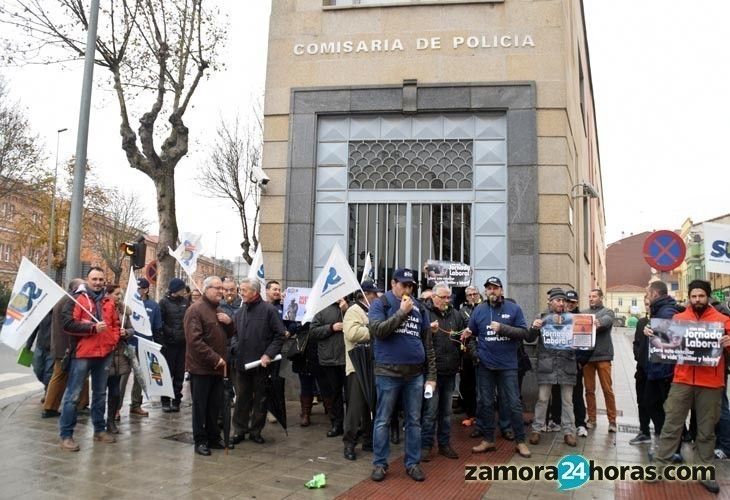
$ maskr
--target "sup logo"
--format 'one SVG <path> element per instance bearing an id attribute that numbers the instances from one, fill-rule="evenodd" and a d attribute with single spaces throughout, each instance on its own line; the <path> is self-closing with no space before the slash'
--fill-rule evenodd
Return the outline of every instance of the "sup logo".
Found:
<path id="1" fill-rule="evenodd" d="M 35 300 L 41 297 L 43 290 L 37 287 L 36 283 L 31 281 L 24 284 L 19 293 L 12 298 L 9 303 L 7 308 L 6 317 L 4 324 L 9 325 L 15 320 L 19 321 L 23 319 L 27 312 L 29 312 L 32 308 Z"/>
<path id="2" fill-rule="evenodd" d="M 257 274 L 258 278 L 263 279 L 264 279 L 265 275 L 264 270 L 264 265 L 262 264 L 259 268 L 257 272 Z"/>
<path id="3" fill-rule="evenodd" d="M 322 290 L 324 294 L 330 285 L 335 285 L 342 280 L 341 276 L 337 272 L 337 271 L 334 267 L 330 267 L 329 272 Z"/>
<path id="4" fill-rule="evenodd" d="M 578 488 L 582 486 L 588 481 L 590 474 L 590 465 L 587 459 L 581 455 L 569 455 L 562 458 L 557 464 L 558 470 L 559 491 L 566 491 Z"/>
<path id="5" fill-rule="evenodd" d="M 711 257 L 730 258 L 730 242 L 719 240 L 717 240 L 712 243 L 712 248 Z"/>

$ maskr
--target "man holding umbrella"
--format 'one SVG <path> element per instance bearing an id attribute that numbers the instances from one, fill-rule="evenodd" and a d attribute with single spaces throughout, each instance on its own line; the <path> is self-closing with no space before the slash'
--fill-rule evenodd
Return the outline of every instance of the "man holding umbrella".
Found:
<path id="1" fill-rule="evenodd" d="M 268 367 L 274 357 L 281 352 L 286 330 L 276 306 L 262 300 L 260 281 L 252 278 L 244 278 L 240 283 L 240 293 L 244 303 L 234 316 L 235 331 L 238 338 L 238 347 L 236 360 L 237 366 L 236 373 L 239 391 L 236 401 L 233 419 L 236 433 L 231 441 L 235 444 L 244 440 L 246 434 L 250 432 L 250 440 L 258 444 L 266 442 L 260 434 L 266 422 L 266 389 L 269 372 Z M 261 366 L 245 371 L 245 364 L 261 360 Z"/>
<path id="2" fill-rule="evenodd" d="M 355 292 L 355 301 L 348 309 L 344 316 L 343 324 L 344 342 L 347 353 L 345 357 L 347 393 L 349 398 L 344 423 L 344 457 L 349 460 L 356 460 L 355 447 L 357 443 L 358 428 L 362 429 L 363 451 L 372 451 L 372 425 L 371 412 L 375 412 L 374 401 L 374 383 L 372 367 L 368 318 L 369 305 L 378 299 L 378 293 L 382 292 L 370 279 L 361 283 L 362 292 Z"/>

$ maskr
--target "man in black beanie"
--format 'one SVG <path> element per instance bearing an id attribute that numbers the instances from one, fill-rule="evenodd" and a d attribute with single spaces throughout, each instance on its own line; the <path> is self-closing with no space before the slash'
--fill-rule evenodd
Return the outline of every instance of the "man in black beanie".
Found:
<path id="1" fill-rule="evenodd" d="M 161 397 L 162 412 L 179 412 L 185 371 L 185 356 L 186 350 L 185 335 L 183 326 L 185 313 L 189 305 L 186 295 L 185 282 L 179 278 L 172 278 L 169 283 L 167 294 L 159 303 L 162 320 L 162 354 L 164 355 L 171 373 L 175 398 L 171 401 L 169 397 Z"/>

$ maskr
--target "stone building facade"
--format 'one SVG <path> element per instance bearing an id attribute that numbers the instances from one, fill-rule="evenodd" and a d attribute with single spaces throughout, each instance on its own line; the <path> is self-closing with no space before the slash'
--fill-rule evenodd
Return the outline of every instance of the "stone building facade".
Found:
<path id="1" fill-rule="evenodd" d="M 481 287 L 488 275 L 501 276 L 508 295 L 515 298 L 531 316 L 543 307 L 546 290 L 557 285 L 585 290 L 605 286 L 604 206 L 590 66 L 581 0 L 500 1 L 278 0 L 273 2 L 270 22 L 265 100 L 263 167 L 270 179 L 262 199 L 260 238 L 264 245 L 268 277 L 283 280 L 287 286 L 310 286 L 335 244 L 341 245 L 357 273 L 362 269 L 366 252 L 373 254 L 378 280 L 387 285 L 394 267 L 405 266 L 420 270 L 425 259 L 466 261 L 474 270 L 473 282 Z"/>

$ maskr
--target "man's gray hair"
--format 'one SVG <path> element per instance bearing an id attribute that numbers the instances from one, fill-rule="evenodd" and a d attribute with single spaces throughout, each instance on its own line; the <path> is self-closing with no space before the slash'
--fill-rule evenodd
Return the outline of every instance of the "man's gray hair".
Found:
<path id="1" fill-rule="evenodd" d="M 256 292 L 260 294 L 261 292 L 261 284 L 259 280 L 258 279 L 250 278 L 247 277 L 242 279 L 241 278 L 240 285 L 246 285 L 251 288 Z"/>
<path id="2" fill-rule="evenodd" d="M 219 280 L 220 282 L 220 277 L 216 276 L 209 276 L 203 280 L 202 291 L 205 292 L 212 284 L 215 280 Z"/>
<path id="3" fill-rule="evenodd" d="M 450 296 L 452 291 L 451 288 L 446 284 L 442 283 L 438 283 L 434 285 L 433 289 L 432 289 L 434 294 L 439 294 L 437 293 L 441 290 L 446 290 Z"/>
<path id="4" fill-rule="evenodd" d="M 471 290 L 475 291 L 475 292 L 479 293 L 478 287 L 471 285 L 467 287 L 466 286 L 465 293 L 467 293 Z"/>

